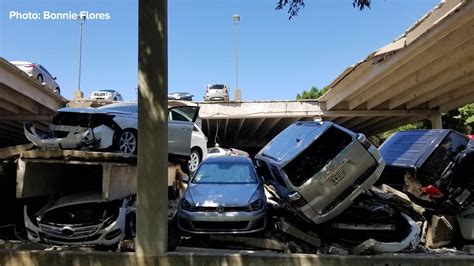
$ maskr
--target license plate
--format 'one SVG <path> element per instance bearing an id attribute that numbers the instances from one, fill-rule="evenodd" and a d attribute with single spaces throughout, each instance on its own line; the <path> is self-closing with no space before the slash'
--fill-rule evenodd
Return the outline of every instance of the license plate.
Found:
<path id="1" fill-rule="evenodd" d="M 333 184 L 335 185 L 341 181 L 345 176 L 345 172 L 342 170 L 340 170 L 336 173 L 330 178 Z"/>
<path id="2" fill-rule="evenodd" d="M 48 150 L 59 150 L 59 145 L 55 144 L 46 144 L 45 149 Z"/>

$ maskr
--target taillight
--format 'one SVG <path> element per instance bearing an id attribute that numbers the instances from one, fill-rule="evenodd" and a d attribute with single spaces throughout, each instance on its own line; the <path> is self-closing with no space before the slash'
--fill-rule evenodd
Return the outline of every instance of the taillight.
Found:
<path id="1" fill-rule="evenodd" d="M 299 207 L 301 207 L 307 204 L 308 203 L 298 192 L 294 192 L 289 195 L 289 199 L 291 203 Z"/>
<path id="2" fill-rule="evenodd" d="M 440 198 L 444 196 L 442 192 L 435 186 L 431 185 L 427 185 L 429 186 L 423 187 L 421 188 L 422 192 L 429 196 L 429 197 L 434 198 Z"/>
<path id="3" fill-rule="evenodd" d="M 357 140 L 363 145 L 365 149 L 369 149 L 370 148 L 372 144 L 367 138 L 364 134 L 360 133 L 358 133 L 357 136 Z"/>

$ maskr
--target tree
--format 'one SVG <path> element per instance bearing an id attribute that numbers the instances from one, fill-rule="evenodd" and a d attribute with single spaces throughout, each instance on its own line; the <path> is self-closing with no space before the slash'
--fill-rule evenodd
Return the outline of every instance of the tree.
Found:
<path id="1" fill-rule="evenodd" d="M 315 86 L 313 86 L 309 91 L 303 90 L 304 91 L 300 94 L 298 93 L 296 97 L 297 100 L 310 99 L 317 99 L 323 95 L 328 89 L 329 91 L 329 87 L 326 87 L 320 90 Z"/>
<path id="2" fill-rule="evenodd" d="M 278 0 L 276 8 L 277 10 L 281 10 L 288 6 L 288 10 L 289 18 L 290 19 L 294 16 L 298 15 L 299 9 L 305 6 L 305 4 L 304 0 Z M 371 0 L 353 0 L 353 4 L 354 8 L 359 8 L 359 10 L 363 10 L 366 7 L 370 9 Z"/>

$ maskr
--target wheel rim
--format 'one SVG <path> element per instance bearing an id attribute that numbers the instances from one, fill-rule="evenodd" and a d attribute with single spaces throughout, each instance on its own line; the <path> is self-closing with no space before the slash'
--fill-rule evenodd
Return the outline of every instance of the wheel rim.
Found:
<path id="1" fill-rule="evenodd" d="M 37 80 L 40 81 L 41 84 L 43 81 L 43 80 L 42 76 L 38 75 Z"/>
<path id="2" fill-rule="evenodd" d="M 190 156 L 190 160 L 188 162 L 189 170 L 192 172 L 194 172 L 197 168 L 200 162 L 199 155 L 195 152 L 193 151 Z"/>
<path id="3" fill-rule="evenodd" d="M 126 131 L 121 135 L 119 142 L 119 148 L 121 152 L 126 153 L 134 153 L 136 149 L 137 143 L 136 137 L 135 136 L 132 132 Z"/>

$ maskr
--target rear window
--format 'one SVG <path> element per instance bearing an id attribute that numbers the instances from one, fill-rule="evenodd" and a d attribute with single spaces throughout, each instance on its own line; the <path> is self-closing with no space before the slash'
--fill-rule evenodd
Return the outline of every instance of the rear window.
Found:
<path id="1" fill-rule="evenodd" d="M 451 132 L 446 138 L 436 149 L 430 156 L 423 165 L 420 170 L 420 175 L 428 180 L 435 181 L 440 178 L 442 174 L 449 164 L 449 163 L 454 161 L 455 157 L 462 151 L 465 149 L 469 141 L 467 137 L 455 132 Z"/>
<path id="2" fill-rule="evenodd" d="M 211 85 L 209 89 L 212 89 L 217 90 L 218 89 L 219 90 L 224 89 L 224 85 Z"/>
<path id="3" fill-rule="evenodd" d="M 289 179 L 294 186 L 300 186 L 322 169 L 327 163 L 335 157 L 352 141 L 352 137 L 345 132 L 333 126 L 332 126 L 317 139 L 306 149 L 285 166 L 284 170 Z"/>

